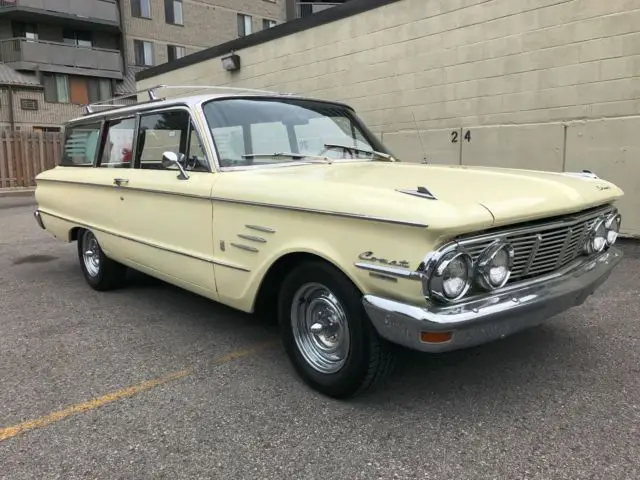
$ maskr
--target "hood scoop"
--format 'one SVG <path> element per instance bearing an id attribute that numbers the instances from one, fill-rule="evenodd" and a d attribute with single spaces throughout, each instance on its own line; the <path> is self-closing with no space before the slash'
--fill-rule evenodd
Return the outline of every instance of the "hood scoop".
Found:
<path id="1" fill-rule="evenodd" d="M 422 186 L 417 186 L 416 190 L 408 189 L 396 189 L 398 192 L 419 197 L 428 199 L 433 200 L 438 200 L 426 187 Z"/>

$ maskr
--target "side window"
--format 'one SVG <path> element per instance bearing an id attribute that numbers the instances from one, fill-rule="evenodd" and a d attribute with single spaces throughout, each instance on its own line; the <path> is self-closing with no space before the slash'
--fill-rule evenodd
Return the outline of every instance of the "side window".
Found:
<path id="1" fill-rule="evenodd" d="M 106 135 L 100 159 L 99 166 L 109 168 L 130 168 L 132 159 L 133 145 L 133 140 L 135 128 L 135 118 L 126 118 L 128 119 L 114 120 L 106 123 Z"/>
<path id="2" fill-rule="evenodd" d="M 64 144 L 60 166 L 92 166 L 95 158 L 96 150 L 98 147 L 100 137 L 101 123 L 90 124 L 71 126 L 66 129 Z"/>
<path id="3" fill-rule="evenodd" d="M 171 152 L 184 155 L 183 167 L 191 171 L 208 171 L 207 160 L 199 137 L 194 129 L 188 112 L 181 110 L 173 110 L 160 113 L 145 115 L 141 117 L 138 141 L 138 152 L 137 166 L 142 169 L 163 170 L 162 157 L 165 152 Z"/>

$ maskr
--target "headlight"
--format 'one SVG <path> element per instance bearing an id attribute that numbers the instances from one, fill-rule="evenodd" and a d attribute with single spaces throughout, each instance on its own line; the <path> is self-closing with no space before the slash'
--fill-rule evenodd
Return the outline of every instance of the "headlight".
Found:
<path id="1" fill-rule="evenodd" d="M 620 228 L 621 224 L 621 216 L 618 212 L 608 217 L 605 223 L 605 228 L 607 232 L 606 237 L 607 244 L 610 246 L 616 242 Z"/>
<path id="2" fill-rule="evenodd" d="M 476 280 L 481 287 L 486 290 L 491 290 L 503 287 L 507 282 L 510 276 L 513 266 L 514 258 L 514 248 L 508 243 L 500 241 L 496 241 L 485 250 L 479 257 L 476 264 Z"/>
<path id="3" fill-rule="evenodd" d="M 598 253 L 604 250 L 607 245 L 607 230 L 605 226 L 606 218 L 599 218 L 590 229 L 584 247 L 585 252 L 588 254 Z"/>
<path id="4" fill-rule="evenodd" d="M 426 283 L 427 281 L 426 289 L 429 296 L 445 302 L 451 302 L 460 298 L 466 294 L 470 286 L 472 277 L 472 260 L 471 256 L 465 253 L 452 251 L 444 255 L 439 259 L 434 262 L 436 262 L 427 274 Z"/>

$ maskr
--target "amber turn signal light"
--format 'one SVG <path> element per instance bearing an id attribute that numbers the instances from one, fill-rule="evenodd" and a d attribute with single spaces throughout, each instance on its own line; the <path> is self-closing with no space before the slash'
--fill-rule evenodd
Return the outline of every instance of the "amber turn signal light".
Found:
<path id="1" fill-rule="evenodd" d="M 421 332 L 421 341 L 427 343 L 444 343 L 450 341 L 452 337 L 452 332 Z"/>

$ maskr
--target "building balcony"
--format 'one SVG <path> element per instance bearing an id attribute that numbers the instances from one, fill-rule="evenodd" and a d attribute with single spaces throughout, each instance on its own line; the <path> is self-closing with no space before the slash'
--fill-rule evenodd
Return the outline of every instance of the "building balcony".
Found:
<path id="1" fill-rule="evenodd" d="M 17 70 L 38 70 L 46 72 L 53 72 L 80 75 L 96 76 L 106 78 L 123 79 L 122 57 L 118 50 L 85 47 L 53 42 L 40 41 L 21 38 L 0 41 L 0 61 Z"/>
<path id="2" fill-rule="evenodd" d="M 74 27 L 86 26 L 90 24 L 94 28 L 119 31 L 121 26 L 119 8 L 118 3 L 114 0 L 0 0 L 0 15 L 6 17 L 32 22 L 49 22 L 53 19 L 58 19 L 59 22 L 64 22 L 65 26 Z"/>

